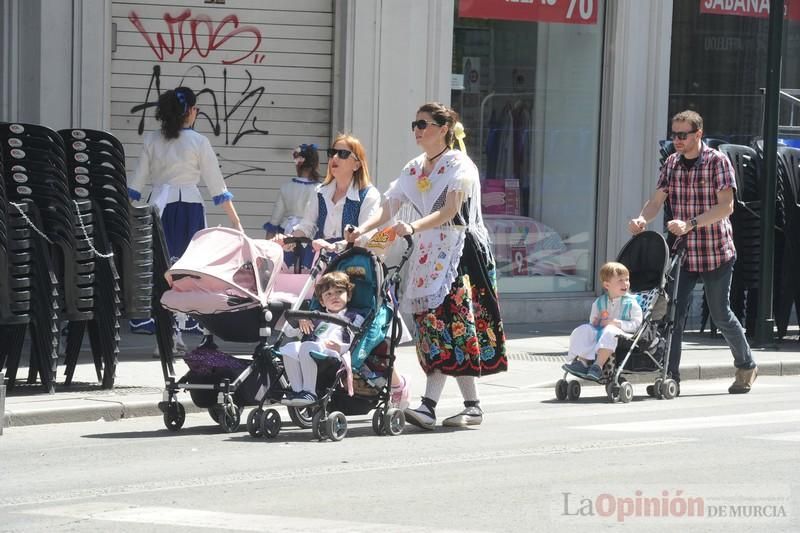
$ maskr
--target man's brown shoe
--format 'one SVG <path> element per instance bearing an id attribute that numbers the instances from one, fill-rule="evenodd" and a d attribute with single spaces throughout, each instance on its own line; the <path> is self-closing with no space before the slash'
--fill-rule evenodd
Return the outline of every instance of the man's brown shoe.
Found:
<path id="1" fill-rule="evenodd" d="M 756 379 L 758 371 L 757 367 L 750 369 L 737 369 L 735 375 L 735 382 L 729 387 L 728 392 L 731 394 L 744 394 L 749 392 L 753 383 Z"/>

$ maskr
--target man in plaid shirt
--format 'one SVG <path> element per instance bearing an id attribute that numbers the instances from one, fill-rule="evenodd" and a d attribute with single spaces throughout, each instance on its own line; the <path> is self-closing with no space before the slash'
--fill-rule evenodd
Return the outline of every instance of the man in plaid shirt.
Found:
<path id="1" fill-rule="evenodd" d="M 731 349 L 736 369 L 735 380 L 728 390 L 732 394 L 748 393 L 756 378 L 757 369 L 742 326 L 730 308 L 730 286 L 736 255 L 729 216 L 733 211 L 736 184 L 733 166 L 725 155 L 703 144 L 703 119 L 695 111 L 683 111 L 673 117 L 671 135 L 676 152 L 668 157 L 660 172 L 656 191 L 644 206 L 639 216 L 629 221 L 629 230 L 634 234 L 641 233 L 667 200 L 673 216 L 667 225 L 668 232 L 686 238 L 687 254 L 679 276 L 675 327 L 672 339 L 668 371 L 678 384 L 680 380 L 679 368 L 682 339 L 691 293 L 699 279 L 703 284 L 711 317 Z M 654 395 L 656 391 L 650 386 L 647 393 Z"/>

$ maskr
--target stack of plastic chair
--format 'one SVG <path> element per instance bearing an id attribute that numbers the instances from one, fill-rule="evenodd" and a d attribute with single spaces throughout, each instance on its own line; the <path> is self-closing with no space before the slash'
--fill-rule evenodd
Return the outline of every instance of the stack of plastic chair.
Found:
<path id="1" fill-rule="evenodd" d="M 85 333 L 88 329 L 90 343 L 97 377 L 104 388 L 112 388 L 115 380 L 119 349 L 119 321 L 121 314 L 120 278 L 115 260 L 121 247 L 129 246 L 130 236 L 128 213 L 127 188 L 125 183 L 124 154 L 121 144 L 110 134 L 88 130 L 63 130 L 59 132 L 65 143 L 68 165 L 68 179 L 72 201 L 76 204 L 86 200 L 91 206 L 91 217 L 81 217 L 78 221 L 79 230 L 83 233 L 87 220 L 94 221 L 94 235 L 92 239 L 86 236 L 86 242 L 91 244 L 96 264 L 95 271 L 98 290 L 94 304 L 94 316 L 89 320 L 71 320 L 67 335 L 65 384 L 71 384 Z"/>
<path id="2" fill-rule="evenodd" d="M 3 150 L 0 150 L 0 371 L 7 366 L 16 374 L 27 328 L 30 321 L 32 255 L 28 252 L 31 230 L 26 227 L 23 217 L 8 201 L 6 191 L 6 183 L 3 160 Z M 27 212 L 27 204 L 19 204 L 20 211 Z M 24 176 L 18 176 L 17 180 L 23 180 Z"/>
<path id="3" fill-rule="evenodd" d="M 30 260 L 30 325 L 31 353 L 29 367 L 28 383 L 34 383 L 39 375 L 43 388 L 50 392 L 54 391 L 58 341 L 58 312 L 60 307 L 59 282 L 51 260 L 51 246 L 74 246 L 72 231 L 72 214 L 65 197 L 66 184 L 63 159 L 63 146 L 55 132 L 40 126 L 17 124 L 0 124 L 0 141 L 3 147 L 7 199 L 29 231 L 28 238 L 19 240 L 15 249 L 8 249 L 11 261 Z M 9 352 L 7 361 L 9 388 L 14 388 L 22 347 L 17 339 L 13 339 L 14 351 Z"/>
<path id="4" fill-rule="evenodd" d="M 87 129 L 72 129 L 59 131 L 65 142 L 69 163 L 69 178 L 73 196 L 89 198 L 93 202 L 97 229 L 96 245 L 101 256 L 114 256 L 98 259 L 98 284 L 108 288 L 108 293 L 98 296 L 95 308 L 97 319 L 89 323 L 90 339 L 99 381 L 101 370 L 103 387 L 112 388 L 117 361 L 120 318 L 137 319 L 155 317 L 159 322 L 160 296 L 167 288 L 162 289 L 155 298 L 154 290 L 168 268 L 167 259 L 159 262 L 154 257 L 161 251 L 154 239 L 155 228 L 161 222 L 151 206 L 131 206 L 128 199 L 124 148 L 114 136 L 107 132 Z M 71 382 L 83 336 L 83 328 L 70 325 L 67 347 L 67 385 Z M 169 349 L 161 349 L 162 353 L 172 361 L 172 343 L 171 316 L 160 318 L 167 326 L 169 330 L 156 334 L 169 344 Z"/>
<path id="5" fill-rule="evenodd" d="M 800 252 L 800 149 L 783 146 L 778 148 L 778 170 L 783 182 L 784 218 L 784 249 L 777 284 L 775 303 L 775 319 L 778 337 L 782 339 L 786 335 L 793 305 L 796 315 L 800 316 Z"/>
<path id="6" fill-rule="evenodd" d="M 734 168 L 737 187 L 734 202 L 734 211 L 730 218 L 733 228 L 733 239 L 738 254 L 731 285 L 731 307 L 750 334 L 754 330 L 758 297 L 757 293 L 759 282 L 761 246 L 760 213 L 761 209 L 760 187 L 761 159 L 753 148 L 747 146 L 731 144 L 723 144 L 719 148 L 730 160 Z"/>

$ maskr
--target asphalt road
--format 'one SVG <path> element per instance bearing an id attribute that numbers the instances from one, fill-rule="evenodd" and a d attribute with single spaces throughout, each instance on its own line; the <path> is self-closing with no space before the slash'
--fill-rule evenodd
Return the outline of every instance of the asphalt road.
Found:
<path id="1" fill-rule="evenodd" d="M 19 427 L 0 436 L 0 531 L 153 531 L 167 526 L 177 530 L 240 531 L 463 531 L 602 531 L 625 527 L 629 531 L 800 531 L 800 485 L 797 481 L 800 436 L 799 377 L 760 377 L 751 395 L 731 396 L 725 392 L 730 380 L 686 381 L 680 398 L 672 401 L 637 398 L 630 404 L 608 404 L 598 388 L 585 388 L 581 400 L 568 405 L 554 401 L 550 389 L 484 391 L 485 423 L 477 428 L 424 432 L 411 427 L 399 437 L 376 437 L 367 417 L 352 417 L 347 437 L 339 443 L 313 441 L 309 430 L 293 429 L 286 419 L 281 434 L 273 441 L 251 438 L 246 431 L 224 435 L 206 414 L 190 414 L 181 432 L 167 432 L 160 418 Z M 457 411 L 460 403 L 451 394 L 439 407 L 440 417 Z"/>

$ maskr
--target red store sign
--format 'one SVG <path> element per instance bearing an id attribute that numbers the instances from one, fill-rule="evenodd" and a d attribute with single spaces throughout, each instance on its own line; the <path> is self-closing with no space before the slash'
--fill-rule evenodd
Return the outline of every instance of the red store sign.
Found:
<path id="1" fill-rule="evenodd" d="M 579 24 L 596 24 L 598 17 L 598 0 L 459 0 L 458 16 L 464 18 L 494 19 L 505 20 Z"/>
<path id="2" fill-rule="evenodd" d="M 770 0 L 700 0 L 700 12 L 707 14 L 731 15 L 758 18 L 766 18 L 769 16 Z M 800 21 L 800 0 L 785 0 L 784 14 L 786 19 L 794 21 Z"/>

